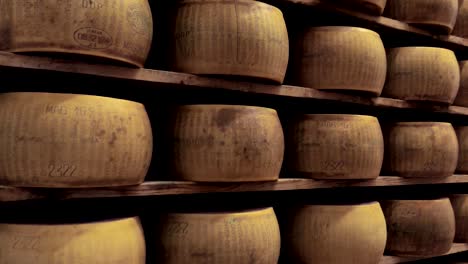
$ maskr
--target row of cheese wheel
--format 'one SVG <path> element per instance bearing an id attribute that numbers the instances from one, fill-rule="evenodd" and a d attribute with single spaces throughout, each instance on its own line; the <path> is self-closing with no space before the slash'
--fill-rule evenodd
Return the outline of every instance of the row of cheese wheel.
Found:
<path id="1" fill-rule="evenodd" d="M 372 179 L 379 176 L 383 164 L 384 172 L 403 177 L 449 177 L 457 170 L 461 173 L 468 173 L 468 126 L 457 127 L 456 132 L 451 124 L 439 122 L 401 122 L 385 125 L 382 130 L 377 118 L 363 115 L 317 114 L 303 115 L 292 118 L 285 123 L 286 138 L 276 111 L 268 108 L 233 105 L 185 105 L 177 108 L 166 125 L 167 135 L 163 135 L 170 146 L 167 150 L 156 148 L 169 158 L 173 179 L 206 182 L 234 182 L 273 181 L 278 179 L 286 152 L 286 166 L 289 172 L 316 179 Z M 144 106 L 138 103 L 119 99 L 85 95 L 42 93 L 2 93 L 0 100 L 0 184 L 28 187 L 81 187 L 131 185 L 141 183 L 145 177 L 152 159 L 153 145 L 152 128 Z"/>
<path id="2" fill-rule="evenodd" d="M 323 263 L 378 264 L 386 248 L 387 254 L 406 256 L 431 256 L 446 253 L 451 247 L 453 241 L 460 242 L 468 242 L 468 195 L 457 195 L 452 198 L 453 210 L 449 198 L 433 200 L 394 200 L 381 202 L 383 210 L 378 202 L 347 205 L 305 205 L 288 210 L 284 215 L 280 214 L 280 225 L 272 208 L 258 209 L 245 211 L 209 213 L 205 212 L 177 213 L 164 214 L 151 225 L 156 225 L 156 232 L 149 233 L 154 244 L 148 244 L 146 248 L 154 252 L 159 263 L 181 264 L 186 263 L 244 263 L 273 264 L 277 263 L 282 246 L 284 257 L 294 263 Z M 0 264 L 57 264 L 61 263 L 140 264 L 145 263 L 145 239 L 138 217 L 98 222 L 65 224 L 18 224 L 4 223 L 0 224 Z"/>

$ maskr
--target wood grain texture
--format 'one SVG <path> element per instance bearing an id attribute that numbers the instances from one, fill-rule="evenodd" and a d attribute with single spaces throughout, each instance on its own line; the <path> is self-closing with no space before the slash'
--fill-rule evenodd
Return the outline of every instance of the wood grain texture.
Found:
<path id="1" fill-rule="evenodd" d="M 0 186 L 0 202 L 7 202 L 46 199 L 57 200 L 122 197 L 162 196 L 169 195 L 214 193 L 262 192 L 297 190 L 305 190 L 335 188 L 359 187 L 395 186 L 434 185 L 438 185 L 464 183 L 468 183 L 468 175 L 455 175 L 447 178 L 417 178 L 407 179 L 391 176 L 381 176 L 374 180 L 357 180 L 353 181 L 347 180 L 331 180 L 327 181 L 321 180 L 290 178 L 292 179 L 280 179 L 275 182 L 239 183 L 200 183 L 177 181 L 149 181 L 137 186 L 114 187 L 100 188 L 74 189 L 56 189 L 52 190 L 48 189 L 18 188 L 4 186 Z"/>
<path id="2" fill-rule="evenodd" d="M 380 264 L 391 264 L 404 263 L 412 261 L 420 260 L 424 259 L 428 259 L 430 258 L 422 257 L 406 257 L 388 256 L 384 256 L 379 263 Z M 468 244 L 460 243 L 454 243 L 451 248 L 450 251 L 442 255 L 444 256 L 466 251 L 468 251 Z"/>

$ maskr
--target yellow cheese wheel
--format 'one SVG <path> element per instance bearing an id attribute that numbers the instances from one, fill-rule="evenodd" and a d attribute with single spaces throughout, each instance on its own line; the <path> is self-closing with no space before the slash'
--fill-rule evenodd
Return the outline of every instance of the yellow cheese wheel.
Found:
<path id="1" fill-rule="evenodd" d="M 62 264 L 66 263 L 71 264 L 145 264 L 145 241 L 142 229 L 138 217 L 106 221 L 85 223 L 65 224 L 0 224 L 0 264 Z"/>
<path id="2" fill-rule="evenodd" d="M 217 213 L 171 213 L 163 216 L 159 228 L 159 239 L 156 256 L 160 258 L 158 263 L 173 264 L 236 264 L 246 263 L 267 264 L 277 263 L 280 252 L 280 232 L 278 224 L 273 208 L 261 209 L 241 212 Z"/>
<path id="3" fill-rule="evenodd" d="M 447 49 L 430 47 L 403 47 L 390 49 L 389 48 L 387 57 L 388 63 L 388 69 L 387 80 L 382 95 L 383 96 L 406 100 L 427 101 L 431 101 L 452 104 L 458 91 L 460 80 L 460 72 L 458 63 L 453 51 Z"/>
<path id="4" fill-rule="evenodd" d="M 384 134 L 385 142 L 385 154 L 384 165 L 386 172 L 404 177 L 445 177 L 453 175 L 457 165 L 458 155 L 458 143 L 455 131 L 450 123 L 432 122 L 400 122 L 392 125 L 386 129 Z"/>
<path id="5" fill-rule="evenodd" d="M 318 179 L 370 179 L 378 177 L 382 166 L 384 151 L 384 144 L 382 132 L 377 118 L 371 116 L 330 114 L 312 114 L 298 117 L 290 126 L 287 138 L 287 162 L 289 169 L 307 177 Z"/>
<path id="6" fill-rule="evenodd" d="M 454 27 L 457 17 L 459 4 L 458 0 L 388 0 L 384 15 L 416 26 L 423 27 L 436 33 L 440 33 L 449 34 Z"/>
<path id="7" fill-rule="evenodd" d="M 27 0 L 23 1 L 13 0 L 1 0 L 0 5 L 0 50 L 14 52 L 29 52 L 66 53 L 99 57 L 142 67 L 151 48 L 153 25 L 151 11 L 147 0 L 89 0 L 69 1 L 47 0 Z"/>
<path id="8" fill-rule="evenodd" d="M 174 70 L 197 74 L 208 74 L 241 76 L 266 79 L 281 83 L 285 77 L 289 54 L 289 46 L 288 35 L 285 22 L 281 11 L 277 8 L 264 3 L 251 0 L 184 0 L 179 2 L 173 36 L 174 44 L 172 66 Z"/>
<path id="9" fill-rule="evenodd" d="M 287 263 L 296 263 L 313 264 L 317 263 L 336 264 L 372 264 L 379 263 L 384 251 L 387 233 L 385 219 L 378 201 L 366 204 L 350 205 L 309 205 L 303 206 L 290 214 L 283 233 L 283 245 L 287 250 L 287 254 L 290 259 Z"/>
<path id="10" fill-rule="evenodd" d="M 331 27 L 312 27 L 307 29 L 299 40 L 294 50 L 293 73 L 294 82 L 299 85 L 316 89 L 327 90 L 348 90 L 368 92 L 374 95 L 380 95 L 384 85 L 387 65 L 385 51 L 382 41 L 377 33 L 363 28 L 349 27 L 333 26 Z"/>
<path id="11" fill-rule="evenodd" d="M 455 237 L 455 242 L 464 243 L 468 243 L 468 195 L 464 194 L 458 195 L 452 195 L 450 199 L 454 211 L 455 217 L 456 226 Z"/>
<path id="12" fill-rule="evenodd" d="M 0 175 L 0 184 L 27 187 L 81 187 L 131 185 L 141 183 L 146 175 L 151 160 L 152 148 L 152 133 L 150 123 L 144 106 L 138 103 L 124 100 L 87 95 L 40 93 L 5 93 L 0 95 Z"/>
<path id="13" fill-rule="evenodd" d="M 458 92 L 453 104 L 455 105 L 468 107 L 468 61 L 461 61 L 459 62 L 460 68 L 460 84 Z"/>
<path id="14" fill-rule="evenodd" d="M 343 4 L 348 5 L 354 9 L 359 10 L 361 10 L 370 14 L 377 15 L 381 15 L 383 12 L 386 5 L 387 0 L 337 0 Z"/>
<path id="15" fill-rule="evenodd" d="M 386 250 L 390 255 L 409 256 L 431 256 L 444 254 L 450 250 L 455 234 L 455 219 L 452 207 L 448 198 L 433 200 L 395 200 L 382 202 L 383 211 L 386 219 L 388 236 L 386 246 Z"/>
<path id="16" fill-rule="evenodd" d="M 468 173 L 468 126 L 461 126 L 455 128 L 459 145 L 459 149 L 458 162 L 456 170 L 459 173 L 464 173 L 464 174 Z"/>
<path id="17" fill-rule="evenodd" d="M 176 110 L 169 142 L 173 142 L 171 156 L 174 177 L 185 180 L 207 182 L 234 182 L 257 181 L 273 181 L 278 179 L 284 155 L 284 139 L 281 124 L 275 110 L 261 107 L 228 105 L 185 105 Z"/>

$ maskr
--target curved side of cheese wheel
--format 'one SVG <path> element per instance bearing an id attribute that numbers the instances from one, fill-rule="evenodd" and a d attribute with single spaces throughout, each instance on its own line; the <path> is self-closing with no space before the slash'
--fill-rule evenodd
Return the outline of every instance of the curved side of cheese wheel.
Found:
<path id="1" fill-rule="evenodd" d="M 384 167 L 387 172 L 404 177 L 445 177 L 452 176 L 455 171 L 457 164 L 459 150 L 457 137 L 454 129 L 450 123 L 426 122 L 401 122 L 395 124 L 384 130 L 385 146 L 385 150 Z"/>
<path id="2" fill-rule="evenodd" d="M 455 128 L 459 145 L 459 149 L 458 162 L 456 170 L 459 173 L 468 173 L 468 127 L 466 126 L 461 126 Z"/>
<path id="3" fill-rule="evenodd" d="M 380 95 L 384 85 L 387 66 L 385 51 L 382 41 L 377 33 L 363 28 L 347 27 L 316 27 L 308 28 L 299 40 L 297 44 L 295 57 L 293 62 L 294 74 L 294 81 L 299 85 L 316 89 L 327 90 L 350 90 L 367 92 L 376 95 Z"/>
<path id="4" fill-rule="evenodd" d="M 82 264 L 89 263 L 112 264 L 145 264 L 145 241 L 142 228 L 138 217 L 98 222 L 74 224 L 0 224 L 0 264 L 9 264 L 13 263 L 20 264 L 61 264 L 65 263 Z"/>
<path id="5" fill-rule="evenodd" d="M 386 83 L 382 95 L 388 97 L 396 98 L 406 100 L 431 101 L 452 104 L 458 92 L 460 81 L 460 71 L 459 66 L 453 51 L 447 49 L 428 47 L 404 47 L 402 48 L 393 48 L 388 50 L 387 60 L 388 62 L 388 70 Z"/>
<path id="6" fill-rule="evenodd" d="M 307 205 L 295 210 L 289 214 L 289 218 L 283 232 L 284 247 L 287 249 L 287 254 L 290 259 L 290 263 L 339 263 L 362 264 L 371 264 L 378 263 L 384 252 L 386 237 L 387 237 L 385 219 L 381 208 L 378 202 L 368 203 L 370 204 L 348 205 Z"/>
<path id="7" fill-rule="evenodd" d="M 280 252 L 280 232 L 278 224 L 273 208 L 234 213 L 172 213 L 164 216 L 159 227 L 160 233 L 160 247 L 156 252 L 161 259 L 161 263 L 174 264 L 186 263 L 205 264 L 226 263 L 226 264 L 249 263 L 268 264 L 277 263 Z"/>
<path id="8" fill-rule="evenodd" d="M 358 10 L 362 10 L 364 12 L 375 15 L 382 15 L 383 12 L 386 5 L 387 0 L 336 0 L 339 2 L 346 5 L 347 4 L 354 9 Z"/>
<path id="9" fill-rule="evenodd" d="M 463 194 L 453 195 L 450 198 L 453 209 L 454 210 L 456 226 L 455 230 L 455 237 L 454 241 L 457 242 L 464 243 L 468 242 L 468 196 Z"/>
<path id="10" fill-rule="evenodd" d="M 370 179 L 378 177 L 382 166 L 384 151 L 384 144 L 382 132 L 377 118 L 371 116 L 343 115 L 314 114 L 312 115 L 303 115 L 294 121 L 288 134 L 288 154 L 287 158 L 289 168 L 307 177 L 319 179 Z"/>
<path id="11" fill-rule="evenodd" d="M 444 254 L 450 250 L 455 234 L 455 219 L 452 207 L 448 198 L 434 200 L 395 200 L 382 202 L 383 211 L 386 219 L 388 235 L 386 249 L 389 253 L 401 256 L 432 256 Z"/>
<path id="12" fill-rule="evenodd" d="M 172 143 L 172 162 L 173 174 L 180 179 L 193 181 L 212 182 L 273 181 L 278 179 L 282 164 L 284 153 L 284 139 L 282 126 L 275 110 L 267 108 L 247 106 L 223 105 L 187 105 L 179 108 L 174 117 L 172 130 L 169 136 Z"/>
<path id="13" fill-rule="evenodd" d="M 459 0 L 410 0 L 412 1 L 404 0 L 388 0 L 384 15 L 407 23 L 429 28 L 432 31 L 439 33 L 449 34 L 453 29 L 457 19 L 459 4 Z"/>
<path id="14" fill-rule="evenodd" d="M 456 97 L 453 104 L 455 105 L 468 107 L 468 61 L 461 61 L 459 62 L 460 70 L 460 86 Z"/>
<path id="15" fill-rule="evenodd" d="M 455 26 L 453 30 L 452 35 L 461 36 L 459 37 L 467 38 L 468 36 L 468 2 L 462 1 L 460 1 L 461 3 Z"/>
<path id="16" fill-rule="evenodd" d="M 21 1 L 11 0 L 2 0 L 0 4 L 0 50 L 12 52 L 26 52 L 65 53 L 101 57 L 142 67 L 148 55 L 152 43 L 153 25 L 151 10 L 147 0 L 107 1 L 55 1 L 51 0 L 33 1 L 27 4 Z"/>
<path id="17" fill-rule="evenodd" d="M 4 121 L 0 123 L 0 184 L 27 187 L 80 187 L 132 185 L 142 183 L 146 174 L 152 157 L 152 132 L 148 116 L 143 105 L 129 101 L 111 98 L 85 95 L 41 93 L 0 93 L 0 118 Z"/>
<path id="18" fill-rule="evenodd" d="M 185 0 L 180 2 L 176 18 L 174 35 L 173 68 L 178 71 L 199 74 L 234 75 L 266 79 L 282 83 L 285 76 L 289 55 L 289 43 L 286 25 L 281 11 L 275 7 L 260 2 L 248 0 L 220 1 Z"/>

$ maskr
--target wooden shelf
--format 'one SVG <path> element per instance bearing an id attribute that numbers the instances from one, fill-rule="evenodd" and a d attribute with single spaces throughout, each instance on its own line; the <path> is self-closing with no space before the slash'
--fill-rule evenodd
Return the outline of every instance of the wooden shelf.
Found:
<path id="1" fill-rule="evenodd" d="M 432 257 L 404 257 L 388 256 L 384 256 L 379 263 L 380 264 L 392 264 L 403 263 L 412 261 L 428 259 Z M 450 251 L 440 256 L 444 256 L 462 252 L 467 251 L 468 251 L 468 244 L 460 243 L 454 243 L 451 248 Z M 436 257 L 438 256 L 433 256 Z"/>
<path id="2" fill-rule="evenodd" d="M 149 89 L 166 88 L 169 86 L 177 88 L 199 88 L 236 91 L 240 92 L 278 96 L 293 98 L 298 98 L 324 100 L 386 108 L 414 109 L 460 115 L 468 115 L 468 108 L 455 106 L 431 105 L 421 103 L 409 102 L 396 99 L 377 97 L 372 98 L 338 93 L 326 92 L 310 88 L 286 85 L 272 85 L 248 82 L 233 81 L 206 77 L 183 73 L 163 71 L 150 69 L 139 69 L 113 66 L 109 65 L 94 64 L 49 58 L 20 55 L 4 52 L 0 52 L 0 76 L 2 76 L 2 69 L 12 69 L 19 72 L 26 70 L 43 71 L 77 74 L 86 78 L 91 78 L 97 76 L 111 79 L 124 80 L 132 82 L 136 84 L 141 83 L 151 84 L 150 85 L 140 86 L 135 85 L 134 89 Z"/>
<path id="3" fill-rule="evenodd" d="M 468 175 L 455 175 L 447 178 L 419 178 L 407 179 L 399 177 L 382 176 L 374 180 L 352 181 L 339 180 L 323 181 L 308 179 L 281 179 L 275 182 L 241 183 L 229 183 L 225 184 L 217 183 L 204 183 L 165 181 L 158 181 L 146 182 L 137 186 L 98 188 L 74 189 L 51 189 L 19 188 L 4 186 L 0 186 L 0 202 L 5 202 L 29 200 L 52 199 L 64 200 L 71 199 L 122 197 L 155 196 L 212 193 L 227 193 L 252 192 L 303 190 L 351 187 L 401 186 L 436 184 L 445 184 L 468 183 Z"/>

